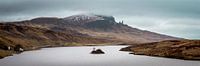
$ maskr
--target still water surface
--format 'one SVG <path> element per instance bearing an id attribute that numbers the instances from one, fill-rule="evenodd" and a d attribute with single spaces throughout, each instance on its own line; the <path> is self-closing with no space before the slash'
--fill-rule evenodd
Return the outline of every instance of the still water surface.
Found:
<path id="1" fill-rule="evenodd" d="M 144 56 L 136 55 L 132 55 L 127 52 L 117 51 L 121 48 L 122 48 L 127 46 L 84 46 L 80 47 L 65 47 L 49 48 L 45 48 L 40 50 L 30 51 L 25 52 L 20 54 L 4 58 L 5 59 L 0 59 L 0 66 L 200 66 L 200 61 L 194 61 L 182 60 L 165 58 L 155 57 Z M 102 49 L 105 53 L 106 54 L 98 55 L 90 54 L 90 52 L 93 48 L 93 47 Z"/>

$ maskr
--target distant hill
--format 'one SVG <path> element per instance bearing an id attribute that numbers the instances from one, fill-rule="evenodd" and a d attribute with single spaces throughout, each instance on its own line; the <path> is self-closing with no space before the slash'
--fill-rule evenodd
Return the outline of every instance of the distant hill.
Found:
<path id="1" fill-rule="evenodd" d="M 74 31 L 83 34 L 91 36 L 97 38 L 103 38 L 109 40 L 126 43 L 131 43 L 129 44 L 136 43 L 141 43 L 156 42 L 166 40 L 176 40 L 181 39 L 175 37 L 164 35 L 152 32 L 131 27 L 125 24 L 122 23 L 124 22 L 116 22 L 114 17 L 113 16 L 109 16 L 90 14 L 82 14 L 78 15 L 74 15 L 67 17 L 63 18 L 49 17 L 43 17 L 37 18 L 30 20 L 22 21 L 18 22 L 14 22 L 10 23 L 13 24 L 21 26 L 28 26 L 40 28 L 43 28 L 58 32 L 65 32 Z"/>

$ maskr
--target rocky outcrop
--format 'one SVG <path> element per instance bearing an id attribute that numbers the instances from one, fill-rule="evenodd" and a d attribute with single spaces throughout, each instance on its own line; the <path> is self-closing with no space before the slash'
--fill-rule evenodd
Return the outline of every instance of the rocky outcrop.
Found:
<path id="1" fill-rule="evenodd" d="M 95 50 L 91 51 L 91 54 L 105 54 L 105 52 L 104 52 L 100 49 Z"/>

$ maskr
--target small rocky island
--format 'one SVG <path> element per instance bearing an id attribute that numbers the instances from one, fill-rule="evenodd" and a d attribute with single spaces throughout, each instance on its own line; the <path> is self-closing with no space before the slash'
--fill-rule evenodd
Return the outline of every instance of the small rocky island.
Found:
<path id="1" fill-rule="evenodd" d="M 102 49 L 97 49 L 97 51 L 94 47 L 93 50 L 92 49 L 91 54 L 104 54 L 106 53 L 101 50 Z"/>

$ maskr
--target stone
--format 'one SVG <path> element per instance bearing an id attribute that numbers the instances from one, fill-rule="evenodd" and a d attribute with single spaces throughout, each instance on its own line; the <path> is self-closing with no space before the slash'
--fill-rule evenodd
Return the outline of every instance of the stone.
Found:
<path id="1" fill-rule="evenodd" d="M 105 54 L 105 52 L 104 52 L 100 49 L 96 49 L 98 50 L 94 50 L 90 53 L 93 54 Z"/>

